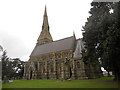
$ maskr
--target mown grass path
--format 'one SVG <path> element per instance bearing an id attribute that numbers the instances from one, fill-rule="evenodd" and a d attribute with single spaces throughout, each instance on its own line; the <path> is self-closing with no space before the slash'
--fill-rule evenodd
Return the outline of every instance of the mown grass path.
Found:
<path id="1" fill-rule="evenodd" d="M 104 77 L 97 79 L 93 79 L 77 80 L 66 81 L 56 80 L 50 80 L 52 79 L 44 80 L 14 80 L 14 81 L 13 83 L 5 84 L 2 85 L 3 88 L 116 88 L 118 87 L 117 83 L 113 81 L 113 77 Z"/>

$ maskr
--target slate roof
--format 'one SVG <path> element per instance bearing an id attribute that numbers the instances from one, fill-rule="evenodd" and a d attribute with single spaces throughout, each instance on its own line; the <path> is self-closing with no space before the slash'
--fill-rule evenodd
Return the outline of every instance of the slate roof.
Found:
<path id="1" fill-rule="evenodd" d="M 75 37 L 72 36 L 70 37 L 63 39 L 51 42 L 51 43 L 44 44 L 40 45 L 36 45 L 36 46 L 30 56 L 35 56 L 43 54 L 47 54 L 47 53 L 60 51 L 64 50 L 68 50 L 72 48 L 73 42 L 73 38 Z"/>

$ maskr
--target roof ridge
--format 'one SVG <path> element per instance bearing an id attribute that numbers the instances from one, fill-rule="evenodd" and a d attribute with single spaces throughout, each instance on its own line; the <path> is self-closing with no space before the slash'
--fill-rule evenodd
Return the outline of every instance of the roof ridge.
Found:
<path id="1" fill-rule="evenodd" d="M 70 38 L 74 37 L 72 36 L 68 37 L 62 39 L 56 40 L 52 42 L 47 43 L 38 45 L 36 46 L 41 46 L 46 44 L 50 44 L 51 43 L 60 41 Z"/>
<path id="2" fill-rule="evenodd" d="M 74 36 L 69 36 L 71 37 L 68 37 L 61 39 L 53 41 L 54 42 L 60 41 L 65 39 L 72 38 Z"/>

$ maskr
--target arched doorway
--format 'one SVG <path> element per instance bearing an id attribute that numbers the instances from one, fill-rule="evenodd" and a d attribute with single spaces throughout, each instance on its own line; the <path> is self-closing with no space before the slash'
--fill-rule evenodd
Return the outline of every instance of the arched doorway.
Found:
<path id="1" fill-rule="evenodd" d="M 32 79 L 32 73 L 34 72 L 30 71 L 30 79 Z"/>
<path id="2" fill-rule="evenodd" d="M 70 63 L 65 63 L 65 72 L 66 70 L 65 77 L 66 79 L 70 79 L 72 76 L 72 72 L 71 68 Z"/>
<path id="3" fill-rule="evenodd" d="M 69 78 L 73 77 L 72 76 L 72 71 L 70 66 L 69 70 L 70 74 Z"/>

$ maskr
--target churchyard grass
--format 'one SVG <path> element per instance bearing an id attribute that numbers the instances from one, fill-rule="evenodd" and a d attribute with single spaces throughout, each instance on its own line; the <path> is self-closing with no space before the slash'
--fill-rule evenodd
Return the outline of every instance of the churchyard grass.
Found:
<path id="1" fill-rule="evenodd" d="M 62 81 L 58 79 L 57 80 L 53 79 L 55 80 L 50 79 L 46 80 L 14 80 L 13 83 L 5 84 L 2 85 L 2 88 L 116 88 L 118 87 L 117 83 L 113 81 L 113 77 L 101 77 L 103 78 L 95 79 L 88 79 L 76 80 L 66 81 Z"/>

